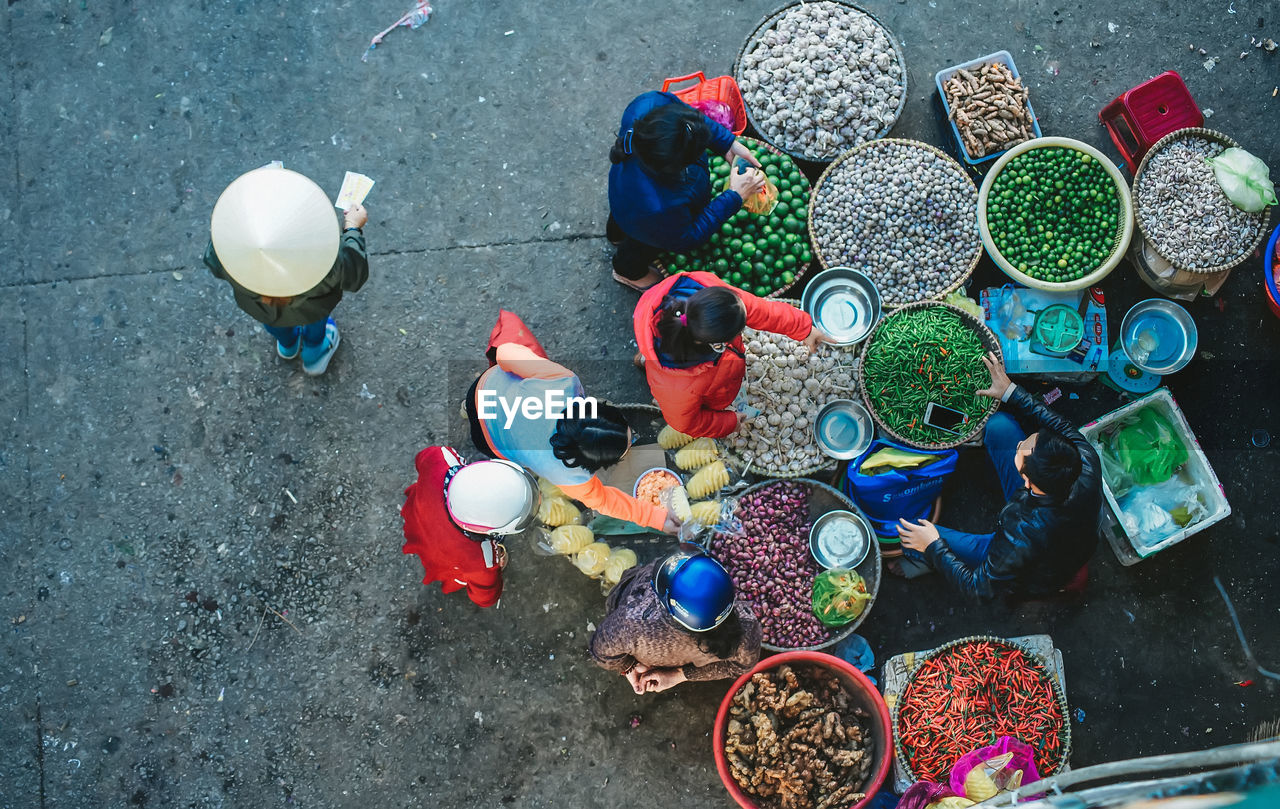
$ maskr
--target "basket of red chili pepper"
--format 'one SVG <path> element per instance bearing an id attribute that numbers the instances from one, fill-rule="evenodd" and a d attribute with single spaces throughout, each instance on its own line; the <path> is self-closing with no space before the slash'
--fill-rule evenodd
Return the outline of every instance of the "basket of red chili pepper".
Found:
<path id="1" fill-rule="evenodd" d="M 914 668 L 894 709 L 895 751 L 910 780 L 946 783 L 952 767 L 964 754 L 991 744 L 1004 735 L 1027 743 L 1035 752 L 1036 768 L 1042 778 L 1061 771 L 1069 758 L 1071 739 L 1067 701 L 1060 683 L 1049 672 L 1043 660 L 1017 644 L 993 637 L 969 637 L 950 642 L 933 651 Z"/>

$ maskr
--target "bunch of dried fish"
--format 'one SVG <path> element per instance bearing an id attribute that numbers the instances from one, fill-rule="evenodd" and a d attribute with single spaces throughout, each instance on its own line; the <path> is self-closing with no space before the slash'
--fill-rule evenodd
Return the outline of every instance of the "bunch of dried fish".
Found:
<path id="1" fill-rule="evenodd" d="M 969 157 L 978 158 L 1006 149 L 1034 137 L 1033 118 L 1028 103 L 1029 95 L 1020 78 L 1015 77 L 1004 63 L 983 64 L 977 71 L 959 70 L 943 84 L 951 120 L 955 123 Z"/>
<path id="2" fill-rule="evenodd" d="M 756 805 L 795 809 L 834 809 L 851 805 L 865 797 L 860 791 L 872 768 L 874 758 L 868 713 L 852 701 L 838 679 L 825 668 L 807 665 L 783 666 L 756 674 L 735 694 L 730 707 L 724 748 L 733 778 L 743 791 L 761 800 Z"/>

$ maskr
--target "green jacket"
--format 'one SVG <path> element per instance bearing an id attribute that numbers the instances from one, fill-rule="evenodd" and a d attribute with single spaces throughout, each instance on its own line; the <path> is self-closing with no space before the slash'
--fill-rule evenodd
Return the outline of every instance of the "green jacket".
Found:
<path id="1" fill-rule="evenodd" d="M 291 302 L 283 306 L 264 305 L 260 295 L 241 286 L 228 274 L 215 253 L 212 242 L 207 246 L 203 259 L 214 277 L 226 281 L 233 289 L 236 303 L 244 312 L 265 325 L 286 328 L 309 324 L 326 319 L 342 298 L 344 292 L 357 292 L 365 283 L 369 276 L 367 254 L 363 232 L 351 228 L 342 234 L 338 256 L 333 267 L 325 277 L 312 289 L 293 298 Z"/>

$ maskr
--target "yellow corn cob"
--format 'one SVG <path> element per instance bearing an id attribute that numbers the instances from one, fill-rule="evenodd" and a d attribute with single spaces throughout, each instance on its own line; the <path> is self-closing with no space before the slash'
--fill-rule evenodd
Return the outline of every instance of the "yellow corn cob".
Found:
<path id="1" fill-rule="evenodd" d="M 577 522 L 580 517 L 580 510 L 568 500 L 562 497 L 550 497 L 542 500 L 538 513 L 538 520 L 543 524 L 554 527 Z"/>
<path id="2" fill-rule="evenodd" d="M 722 461 L 717 460 L 698 471 L 689 482 L 687 488 L 689 495 L 696 499 L 706 499 L 730 483 L 728 471 Z"/>
<path id="3" fill-rule="evenodd" d="M 694 503 L 691 507 L 691 521 L 698 523 L 704 526 L 712 526 L 719 522 L 721 507 L 721 501 L 717 500 L 710 500 Z"/>
<path id="4" fill-rule="evenodd" d="M 603 572 L 610 554 L 610 548 L 605 542 L 593 542 L 582 549 L 574 557 L 574 564 L 584 574 L 595 577 Z"/>
<path id="5" fill-rule="evenodd" d="M 683 470 L 696 469 L 711 463 L 719 458 L 716 444 L 713 439 L 704 437 L 695 440 L 678 451 L 675 455 L 675 461 L 678 467 Z"/>
<path id="6" fill-rule="evenodd" d="M 550 534 L 549 545 L 555 553 L 562 555 L 570 555 L 575 554 L 592 543 L 594 539 L 593 533 L 588 527 L 580 525 L 562 525 L 554 529 Z"/>
<path id="7" fill-rule="evenodd" d="M 634 551 L 628 548 L 615 548 L 611 552 L 605 564 L 604 571 L 604 580 L 611 585 L 616 585 L 625 571 L 637 564 L 637 557 Z"/>
<path id="8" fill-rule="evenodd" d="M 684 446 L 694 440 L 692 436 L 687 435 L 669 426 L 664 426 L 658 435 L 657 440 L 659 446 L 665 450 L 670 450 L 677 449 Z"/>

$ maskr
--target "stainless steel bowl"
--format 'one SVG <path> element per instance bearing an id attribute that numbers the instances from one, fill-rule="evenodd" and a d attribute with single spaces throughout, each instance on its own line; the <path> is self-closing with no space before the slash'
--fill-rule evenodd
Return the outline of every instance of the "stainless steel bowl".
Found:
<path id="1" fill-rule="evenodd" d="M 874 530 L 868 520 L 859 513 L 842 510 L 826 512 L 814 522 L 810 532 L 810 552 L 817 563 L 827 569 L 839 568 L 852 569 L 862 562 L 868 553 L 875 538 Z"/>
<path id="2" fill-rule="evenodd" d="M 872 416 L 860 402 L 847 399 L 836 399 L 828 402 L 815 417 L 812 427 L 815 440 L 824 454 L 837 460 L 848 460 L 858 457 L 869 447 L 875 436 L 875 425 Z"/>
<path id="3" fill-rule="evenodd" d="M 1181 370 L 1192 360 L 1198 347 L 1198 332 L 1195 322 L 1185 308 L 1167 299 L 1153 298 L 1136 303 L 1123 317 L 1120 334 L 1121 347 L 1134 366 L 1145 372 L 1157 375 L 1166 375 Z"/>
<path id="4" fill-rule="evenodd" d="M 815 325 L 841 345 L 852 345 L 864 340 L 881 317 L 881 300 L 875 284 L 863 273 L 849 267 L 834 267 L 815 274 L 806 287 L 801 298 L 801 308 L 811 316 Z"/>

